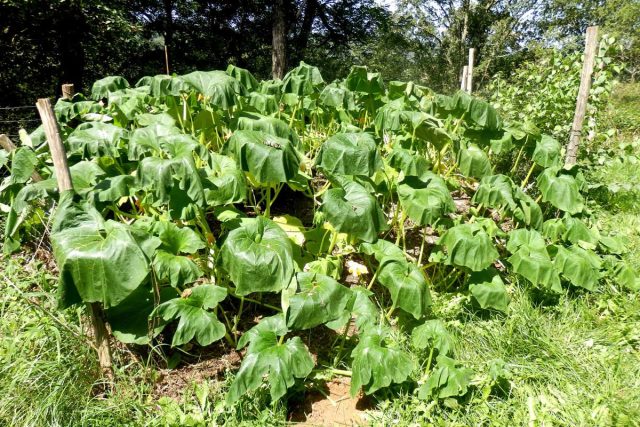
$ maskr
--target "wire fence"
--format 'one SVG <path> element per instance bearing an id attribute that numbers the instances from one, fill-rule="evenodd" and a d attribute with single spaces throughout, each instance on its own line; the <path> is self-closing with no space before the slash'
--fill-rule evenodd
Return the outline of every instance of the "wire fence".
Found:
<path id="1" fill-rule="evenodd" d="M 19 139 L 19 129 L 25 129 L 30 132 L 37 128 L 40 122 L 36 107 L 35 105 L 24 105 L 22 106 L 0 106 L 0 134 L 6 134 L 10 139 L 15 140 Z"/>

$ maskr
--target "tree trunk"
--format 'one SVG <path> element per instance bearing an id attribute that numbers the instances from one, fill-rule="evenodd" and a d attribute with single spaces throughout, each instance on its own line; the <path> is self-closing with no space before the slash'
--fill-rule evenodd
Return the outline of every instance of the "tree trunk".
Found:
<path id="1" fill-rule="evenodd" d="M 316 18 L 317 6 L 317 0 L 306 0 L 304 6 L 302 24 L 298 38 L 297 48 L 299 57 L 304 58 L 308 45 L 309 37 L 311 33 L 313 22 Z"/>
<path id="2" fill-rule="evenodd" d="M 284 0 L 274 0 L 273 9 L 272 45 L 272 74 L 274 79 L 281 79 L 284 77 L 286 66 L 286 36 Z"/>
<path id="3" fill-rule="evenodd" d="M 173 25 L 173 0 L 163 0 L 164 16 L 164 48 L 165 70 L 166 73 L 169 74 L 169 57 L 168 53 L 173 46 L 173 36 L 174 32 Z"/>
<path id="4" fill-rule="evenodd" d="M 60 46 L 61 78 L 61 83 L 73 83 L 76 88 L 82 88 L 85 61 L 85 57 L 82 42 L 85 36 L 86 24 L 81 4 L 75 0 L 67 3 L 66 7 L 61 10 L 61 14 L 59 22 Z"/>

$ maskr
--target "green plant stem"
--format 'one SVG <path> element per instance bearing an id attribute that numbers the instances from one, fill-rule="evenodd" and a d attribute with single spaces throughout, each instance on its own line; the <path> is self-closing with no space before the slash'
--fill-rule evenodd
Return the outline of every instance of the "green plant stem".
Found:
<path id="1" fill-rule="evenodd" d="M 238 310 L 238 311 L 234 317 L 234 323 L 232 331 L 235 334 L 237 332 L 237 328 L 241 315 L 242 315 L 245 298 L 244 297 L 240 297 L 240 306 Z"/>
<path id="2" fill-rule="evenodd" d="M 234 336 L 230 336 L 229 331 L 231 331 L 232 327 L 227 315 L 225 311 L 222 307 L 218 306 L 217 308 L 219 308 L 223 315 L 224 320 L 227 327 L 225 333 L 225 337 L 229 343 L 231 345 L 235 348 L 237 345 L 237 341 Z"/>
<path id="3" fill-rule="evenodd" d="M 266 202 L 265 217 L 270 218 L 271 198 L 271 189 L 269 186 L 267 189 L 266 198 Z"/>
<path id="4" fill-rule="evenodd" d="M 330 245 L 328 249 L 328 255 L 331 255 L 337 243 L 338 237 L 338 233 L 336 230 L 332 230 L 332 241 L 331 239 Z"/>
<path id="5" fill-rule="evenodd" d="M 524 189 L 530 178 L 532 173 L 535 168 L 536 164 L 535 162 L 532 162 L 532 164 L 525 178 L 522 182 L 520 187 L 524 190 Z"/>
<path id="6" fill-rule="evenodd" d="M 279 338 L 278 345 L 282 345 L 284 342 L 285 336 L 287 335 L 283 335 Z"/>
<path id="7" fill-rule="evenodd" d="M 393 303 L 389 310 L 386 312 L 385 317 L 389 323 L 391 320 L 391 316 L 395 310 L 396 309 L 396 305 L 397 304 Z"/>
<path id="8" fill-rule="evenodd" d="M 430 350 L 427 362 L 427 368 L 426 373 L 428 374 L 431 370 L 431 365 L 433 357 L 435 347 L 432 346 Z"/>
<path id="9" fill-rule="evenodd" d="M 517 155 L 514 165 L 510 171 L 510 173 L 514 173 L 516 171 L 520 160 L 525 147 L 525 144 L 523 144 Z"/>
<path id="10" fill-rule="evenodd" d="M 375 281 L 377 278 L 379 270 L 379 266 L 374 273 L 374 274 L 371 280 L 367 286 L 367 290 L 370 290 L 375 282 Z"/>
<path id="11" fill-rule="evenodd" d="M 424 249 L 426 238 L 426 226 L 424 229 L 424 233 L 421 244 L 420 249 L 419 255 L 417 263 L 419 266 L 422 262 L 422 260 Z"/>
<path id="12" fill-rule="evenodd" d="M 238 299 L 243 299 L 244 301 L 263 306 L 264 307 L 280 312 L 282 312 L 282 309 L 278 307 L 268 304 L 259 301 L 251 298 L 239 296 L 231 292 L 228 294 Z"/>
<path id="13" fill-rule="evenodd" d="M 349 328 L 351 322 L 351 318 L 349 318 L 349 320 L 345 326 L 344 331 L 341 335 L 340 341 L 340 345 L 333 362 L 333 367 L 337 366 L 337 365 L 341 358 Z"/>
<path id="14" fill-rule="evenodd" d="M 352 371 L 336 369 L 337 368 L 330 368 L 325 371 L 329 371 L 329 372 L 334 374 L 343 376 L 350 377 L 352 376 Z M 319 372 L 322 372 L 322 370 L 319 370 Z"/>

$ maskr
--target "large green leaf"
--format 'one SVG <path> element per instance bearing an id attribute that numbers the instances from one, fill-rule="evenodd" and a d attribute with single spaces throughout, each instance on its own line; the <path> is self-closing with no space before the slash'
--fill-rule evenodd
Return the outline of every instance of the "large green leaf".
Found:
<path id="1" fill-rule="evenodd" d="M 386 159 L 389 165 L 398 172 L 403 172 L 405 177 L 417 177 L 424 181 L 428 180 L 429 173 L 432 167 L 431 163 L 426 158 L 396 145 Z"/>
<path id="2" fill-rule="evenodd" d="M 577 246 L 572 246 L 568 248 L 557 246 L 557 253 L 554 259 L 554 265 L 571 284 L 591 291 L 595 290 L 601 276 L 600 272 L 601 262 L 599 257 L 591 251 L 586 250 Z"/>
<path id="3" fill-rule="evenodd" d="M 487 102 L 477 98 L 472 98 L 468 108 L 468 116 L 471 122 L 477 126 L 479 126 L 484 129 L 492 131 L 500 130 L 502 127 L 502 121 L 494 107 Z"/>
<path id="4" fill-rule="evenodd" d="M 299 139 L 297 135 L 286 122 L 277 118 L 253 113 L 243 113 L 237 120 L 237 130 L 249 130 L 260 131 L 280 138 L 287 139 L 295 146 L 299 146 Z"/>
<path id="5" fill-rule="evenodd" d="M 579 191 L 579 187 L 575 178 L 571 175 L 563 173 L 561 169 L 557 168 L 548 168 L 539 175 L 537 179 L 538 187 L 542 195 L 542 200 L 550 203 L 557 208 L 571 214 L 575 214 L 581 212 L 584 207 L 584 201 L 582 196 Z"/>
<path id="6" fill-rule="evenodd" d="M 154 291 L 150 286 L 143 285 L 139 287 L 124 300 L 117 305 L 105 311 L 106 316 L 113 336 L 123 343 L 130 344 L 146 345 L 150 343 L 151 336 L 155 336 L 160 333 L 165 324 L 159 321 L 150 322 L 150 317 L 156 306 Z M 160 290 L 160 304 L 178 296 L 176 290 L 172 288 L 162 287 Z M 153 325 L 153 331 L 149 330 Z"/>
<path id="7" fill-rule="evenodd" d="M 227 401 L 233 403 L 248 391 L 257 389 L 263 383 L 263 378 L 267 378 L 270 386 L 270 393 L 273 401 L 277 400 L 286 394 L 287 389 L 294 385 L 295 378 L 303 378 L 310 374 L 314 366 L 313 360 L 308 350 L 298 336 L 280 343 L 278 337 L 284 335 L 287 331 L 283 320 L 274 321 L 272 317 L 262 320 L 259 324 L 245 334 L 239 344 L 238 349 L 250 342 L 249 347 L 245 356 L 227 395 Z"/>
<path id="8" fill-rule="evenodd" d="M 158 250 L 153 260 L 153 267 L 159 280 L 166 280 L 173 288 L 181 288 L 186 285 L 194 282 L 204 274 L 202 270 L 188 257 L 174 254 L 163 250 Z"/>
<path id="9" fill-rule="evenodd" d="M 374 293 L 361 286 L 355 286 L 350 288 L 351 298 L 347 305 L 347 311 L 340 317 L 327 323 L 326 326 L 332 329 L 337 330 L 345 326 L 352 317 L 355 317 L 355 325 L 360 333 L 375 325 L 380 317 L 379 311 L 376 305 L 372 302 L 370 298 Z"/>
<path id="10" fill-rule="evenodd" d="M 223 268 L 229 273 L 231 280 L 236 286 L 236 293 L 241 296 L 254 292 L 280 291 L 290 283 L 294 269 L 293 252 L 290 240 L 285 232 L 277 224 L 270 220 L 262 217 L 251 219 L 244 219 L 239 227 L 230 232 L 221 249 L 220 255 Z"/>
<path id="11" fill-rule="evenodd" d="M 183 211 L 189 203 L 194 203 L 200 206 L 204 206 L 205 194 L 201 179 L 192 156 L 187 155 L 169 159 L 156 157 L 145 157 L 139 164 L 137 174 L 139 186 L 153 195 L 154 206 L 168 205 L 173 218 L 179 218 L 183 216 Z"/>
<path id="12" fill-rule="evenodd" d="M 291 70 L 284 76 L 282 84 L 282 91 L 285 93 L 294 94 L 300 96 L 305 96 L 313 94 L 316 88 L 320 86 L 324 81 L 318 68 L 302 62 L 299 65 Z"/>
<path id="13" fill-rule="evenodd" d="M 246 197 L 246 183 L 244 175 L 232 158 L 212 152 L 210 154 L 209 163 L 205 168 L 206 172 L 206 176 L 203 181 L 205 197 L 208 206 L 219 206 L 242 202 Z"/>
<path id="14" fill-rule="evenodd" d="M 197 142 L 188 135 L 184 135 L 177 127 L 164 124 L 153 124 L 148 126 L 135 129 L 130 135 L 128 146 L 128 156 L 129 160 L 138 160 L 149 155 L 160 156 L 176 150 L 170 150 L 172 146 L 179 145 L 182 149 L 182 153 L 193 152 L 197 146 Z"/>
<path id="15" fill-rule="evenodd" d="M 323 198 L 322 210 L 328 222 L 340 232 L 346 233 L 365 242 L 374 242 L 377 238 L 379 232 L 383 231 L 386 227 L 385 219 L 381 209 L 376 200 L 361 184 L 346 180 L 341 188 L 333 188 L 327 191 Z"/>
<path id="16" fill-rule="evenodd" d="M 491 174 L 491 165 L 487 154 L 475 144 L 468 144 L 468 147 L 461 147 L 457 154 L 457 160 L 458 166 L 462 174 L 469 177 L 481 178 L 487 175 Z"/>
<path id="17" fill-rule="evenodd" d="M 398 349 L 385 346 L 384 341 L 387 333 L 380 328 L 373 328 L 361 335 L 357 346 L 353 349 L 351 356 L 353 360 L 352 367 L 352 375 L 350 393 L 354 397 L 362 387 L 366 394 L 370 394 L 393 383 L 400 383 L 405 381 L 413 369 L 413 361 L 407 354 Z"/>
<path id="18" fill-rule="evenodd" d="M 17 184 L 24 184 L 30 179 L 35 170 L 35 168 L 38 164 L 38 160 L 34 151 L 28 147 L 19 147 L 12 153 L 11 170 L 11 175 L 10 182 Z"/>
<path id="19" fill-rule="evenodd" d="M 404 210 L 411 219 L 419 225 L 432 225 L 447 214 L 455 212 L 455 205 L 447 186 L 443 179 L 436 175 L 430 172 L 424 172 L 421 178 L 411 177 L 406 177 L 403 181 L 398 184 L 398 197 Z"/>
<path id="20" fill-rule="evenodd" d="M 421 325 L 415 328 L 412 332 L 412 342 L 413 346 L 419 349 L 436 349 L 438 355 L 452 355 L 455 345 L 455 340 L 444 324 L 440 319 L 432 319 L 426 321 Z"/>
<path id="21" fill-rule="evenodd" d="M 127 197 L 131 195 L 134 188 L 136 180 L 134 176 L 130 175 L 117 175 L 119 176 L 110 177 L 103 179 L 95 185 L 91 192 L 92 196 L 96 202 L 115 202 L 123 197 Z"/>
<path id="22" fill-rule="evenodd" d="M 327 174 L 350 175 L 371 176 L 382 167 L 382 162 L 377 150 L 376 142 L 372 135 L 364 132 L 356 133 L 340 133 L 335 135 L 330 138 L 322 145 L 316 160 L 316 166 Z"/>
<path id="23" fill-rule="evenodd" d="M 234 65 L 230 64 L 226 69 L 226 73 L 234 78 L 242 84 L 244 88 L 250 91 L 257 90 L 259 87 L 259 83 L 253 75 L 247 70 L 243 68 L 238 67 Z"/>
<path id="24" fill-rule="evenodd" d="M 98 122 L 82 123 L 70 133 L 66 141 L 69 155 L 77 154 L 85 158 L 91 158 L 97 156 L 102 156 L 119 157 L 119 153 L 118 148 L 120 140 L 126 136 L 125 130 L 112 124 Z"/>
<path id="25" fill-rule="evenodd" d="M 561 287 L 558 273 L 546 250 L 541 250 L 524 245 L 517 249 L 508 260 L 512 267 L 513 271 L 526 279 L 534 285 L 538 285 L 557 293 L 561 292 Z"/>
<path id="26" fill-rule="evenodd" d="M 373 243 L 362 243 L 360 246 L 359 251 L 367 255 L 373 255 L 377 262 L 381 263 L 383 259 L 393 257 L 403 260 L 406 260 L 403 250 L 399 247 L 393 243 L 383 239 L 379 239 Z"/>
<path id="27" fill-rule="evenodd" d="M 300 162 L 299 155 L 289 140 L 277 137 L 260 131 L 241 130 L 234 132 L 228 142 L 228 148 L 244 172 L 249 172 L 259 183 L 270 186 L 291 180 L 298 173 Z"/>
<path id="28" fill-rule="evenodd" d="M 471 274 L 468 281 L 470 293 L 483 309 L 494 309 L 505 313 L 510 300 L 501 277 L 495 269 L 490 268 L 481 272 L 475 272 Z"/>
<path id="29" fill-rule="evenodd" d="M 396 306 L 413 315 L 417 320 L 426 314 L 431 304 L 431 300 L 428 283 L 426 278 L 419 267 L 415 264 L 395 257 L 390 257 L 382 261 L 378 270 L 378 281 L 384 286 L 389 289 L 394 306 Z"/>
<path id="30" fill-rule="evenodd" d="M 536 147 L 533 153 L 532 158 L 535 163 L 543 167 L 551 167 L 558 166 L 561 161 L 560 154 L 561 150 L 561 146 L 559 142 L 553 138 L 547 135 L 542 135 L 541 139 L 536 143 Z"/>
<path id="31" fill-rule="evenodd" d="M 440 238 L 432 256 L 435 259 L 440 256 L 444 250 L 444 260 L 446 264 L 458 267 L 465 267 L 473 271 L 482 271 L 491 265 L 498 257 L 498 253 L 493 244 L 490 237 L 484 229 L 478 223 L 469 223 L 467 224 L 461 224 L 447 230 Z"/>
<path id="32" fill-rule="evenodd" d="M 512 214 L 518 220 L 536 229 L 542 229 L 544 219 L 542 211 L 539 205 L 528 195 L 523 192 L 519 187 L 515 187 L 514 196 L 518 206 Z"/>
<path id="33" fill-rule="evenodd" d="M 259 93 L 260 92 L 253 92 L 248 95 L 248 104 L 256 110 L 261 114 L 272 114 L 278 111 L 279 107 L 278 101 L 275 95 Z"/>
<path id="34" fill-rule="evenodd" d="M 113 221 L 103 221 L 101 215 L 87 204 L 74 204 L 69 194 L 64 198 L 56 211 L 51 236 L 52 245 L 57 264 L 60 271 L 59 288 L 62 307 L 81 302 L 100 302 L 107 308 L 118 305 L 147 280 L 149 269 L 147 257 L 132 236 L 127 226 Z"/>
<path id="35" fill-rule="evenodd" d="M 333 279 L 323 274 L 301 272 L 296 274 L 296 293 L 290 297 L 287 315 L 287 323 L 290 328 L 297 329 L 309 329 L 336 319 L 343 315 L 352 296 L 350 290 Z"/>
<path id="36" fill-rule="evenodd" d="M 513 196 L 513 189 L 514 185 L 512 180 L 508 176 L 499 174 L 500 175 L 491 175 L 483 177 L 473 197 L 472 202 L 483 204 L 484 206 L 496 209 L 507 207 L 512 210 L 515 210 L 517 206 Z"/>
<path id="37" fill-rule="evenodd" d="M 456 396 L 462 396 L 467 393 L 473 374 L 471 369 L 458 366 L 458 362 L 444 355 L 437 356 L 437 365 L 427 380 L 420 388 L 418 392 L 418 398 L 423 399 L 434 398 L 443 399 Z"/>
<path id="38" fill-rule="evenodd" d="M 117 76 L 109 76 L 96 81 L 92 86 L 91 93 L 91 98 L 95 100 L 100 100 L 104 98 L 109 98 L 109 94 L 118 90 L 125 89 L 129 87 L 129 83 L 123 77 Z"/>
<path id="39" fill-rule="evenodd" d="M 593 246 L 597 245 L 600 239 L 600 236 L 597 230 L 589 227 L 580 219 L 567 216 L 563 220 L 565 230 L 562 236 L 563 239 L 572 243 L 577 244 L 581 242 L 585 242 Z"/>
<path id="40" fill-rule="evenodd" d="M 220 322 L 215 314 L 207 311 L 214 308 L 227 297 L 227 289 L 213 285 L 202 285 L 191 288 L 180 297 L 172 299 L 159 305 L 156 310 L 158 315 L 166 322 L 180 319 L 172 340 L 173 348 L 187 343 L 195 337 L 199 345 L 206 346 L 224 337 L 226 332 L 224 324 Z"/>
<path id="41" fill-rule="evenodd" d="M 532 250 L 538 250 L 542 251 L 546 250 L 547 245 L 541 234 L 535 230 L 523 229 L 514 229 L 509 234 L 509 239 L 506 246 L 507 250 L 511 253 L 515 253 L 520 247 L 526 247 Z"/>
<path id="42" fill-rule="evenodd" d="M 233 77 L 222 71 L 194 71 L 194 72 L 181 76 L 181 80 L 204 96 L 206 100 L 221 109 L 227 109 L 233 106 L 237 103 L 236 95 L 244 95 L 245 91 L 244 87 Z"/>
<path id="43" fill-rule="evenodd" d="M 345 81 L 345 84 L 348 89 L 352 91 L 368 94 L 382 94 L 384 91 L 384 85 L 380 73 L 372 73 L 368 72 L 366 67 L 360 66 L 353 66 Z"/>

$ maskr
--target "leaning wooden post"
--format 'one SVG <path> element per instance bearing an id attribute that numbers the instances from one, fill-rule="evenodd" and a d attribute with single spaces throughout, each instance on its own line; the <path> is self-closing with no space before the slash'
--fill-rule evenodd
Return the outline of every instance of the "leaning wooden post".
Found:
<path id="1" fill-rule="evenodd" d="M 4 134 L 0 134 L 0 147 L 2 148 L 9 153 L 16 149 L 17 148 L 13 143 L 8 136 Z"/>
<path id="2" fill-rule="evenodd" d="M 69 191 L 73 191 L 73 186 L 67 160 L 65 149 L 61 139 L 57 122 L 50 102 L 48 98 L 38 99 L 36 104 L 44 129 L 51 153 L 60 194 Z M 112 381 L 113 375 L 111 353 L 109 342 L 109 335 L 104 320 L 104 313 L 100 303 L 92 303 L 86 304 L 91 318 L 96 348 L 100 365 L 104 374 L 108 380 Z"/>
<path id="3" fill-rule="evenodd" d="M 468 69 L 467 74 L 466 91 L 469 93 L 473 92 L 472 91 L 473 73 L 475 57 L 475 48 L 469 48 Z"/>
<path id="4" fill-rule="evenodd" d="M 62 84 L 62 98 L 68 100 L 72 98 L 75 93 L 74 86 L 74 84 Z"/>
<path id="5" fill-rule="evenodd" d="M 466 64 L 463 68 L 461 81 L 461 85 L 460 90 L 465 91 L 466 91 L 466 87 L 468 76 L 468 67 Z"/>
<path id="6" fill-rule="evenodd" d="M 592 76 L 595 60 L 597 46 L 598 26 L 592 26 L 587 28 L 585 46 L 583 67 L 581 73 L 581 80 L 577 100 L 573 123 L 567 148 L 565 162 L 565 166 L 573 166 L 576 162 L 577 156 L 588 100 L 589 93 L 592 82 Z"/>

